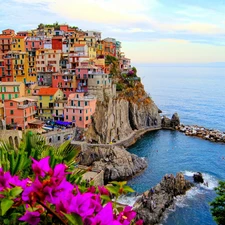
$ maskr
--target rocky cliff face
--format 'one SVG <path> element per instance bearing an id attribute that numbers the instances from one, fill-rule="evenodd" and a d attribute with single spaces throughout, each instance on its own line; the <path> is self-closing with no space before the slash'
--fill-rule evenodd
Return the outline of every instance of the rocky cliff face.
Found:
<path id="1" fill-rule="evenodd" d="M 138 130 L 145 127 L 152 127 L 161 126 L 161 120 L 160 116 L 158 112 L 159 110 L 153 101 L 149 103 L 135 103 L 130 101 L 126 99 L 107 96 L 107 98 L 102 101 L 98 101 L 97 104 L 96 111 L 93 117 L 93 123 L 89 128 L 86 134 L 87 139 L 94 141 L 98 143 L 108 143 L 114 140 L 121 140 L 125 138 L 135 130 Z"/>
<path id="2" fill-rule="evenodd" d="M 176 196 L 185 194 L 187 190 L 188 190 L 194 185 L 185 179 L 183 174 L 178 172 L 175 178 L 172 174 L 170 175 L 166 175 L 162 180 L 162 181 L 149 191 L 148 191 L 144 193 L 142 198 L 137 201 L 134 206 L 137 213 L 137 220 L 139 219 L 143 219 L 144 221 L 144 225 L 149 225 L 158 224 L 163 216 L 163 214 L 167 208 L 168 208 L 173 205 L 174 201 L 174 199 Z"/>
<path id="3" fill-rule="evenodd" d="M 104 170 L 104 178 L 105 182 L 115 180 L 119 181 L 120 180 L 125 180 L 139 173 L 147 167 L 147 163 L 144 158 L 140 158 L 133 154 L 131 154 L 124 149 L 115 146 L 111 146 L 107 148 L 99 147 L 88 147 L 82 153 L 80 157 L 80 162 L 79 164 L 92 167 L 92 170 Z"/>

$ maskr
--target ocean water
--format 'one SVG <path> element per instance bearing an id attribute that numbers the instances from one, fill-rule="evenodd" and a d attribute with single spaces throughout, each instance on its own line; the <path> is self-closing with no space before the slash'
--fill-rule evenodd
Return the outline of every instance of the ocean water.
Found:
<path id="1" fill-rule="evenodd" d="M 185 136 L 184 134 L 176 131 L 164 131 L 162 130 L 149 133 L 128 149 L 129 151 L 147 159 L 149 167 L 142 174 L 129 181 L 130 186 L 140 193 L 156 185 L 162 178 L 166 174 L 175 174 L 181 171 L 184 173 L 187 179 L 192 180 L 193 173 L 198 171 L 202 172 L 205 180 L 209 183 L 208 187 L 203 185 L 199 185 L 189 191 L 185 196 L 179 197 L 176 201 L 176 208 L 168 212 L 162 223 L 165 225 L 198 225 L 202 224 L 209 225 L 216 225 L 211 216 L 209 203 L 214 199 L 216 195 L 214 189 L 218 184 L 218 180 L 225 180 L 225 144 L 209 142 L 198 138 Z M 209 67 L 193 67 L 143 66 L 137 65 L 138 73 L 141 78 L 146 90 L 151 96 L 155 102 L 165 115 L 171 116 L 175 111 L 179 114 L 181 122 L 188 125 L 195 124 L 209 128 L 214 128 L 225 132 L 225 121 L 224 117 L 225 107 L 225 87 L 224 82 L 225 68 Z"/>

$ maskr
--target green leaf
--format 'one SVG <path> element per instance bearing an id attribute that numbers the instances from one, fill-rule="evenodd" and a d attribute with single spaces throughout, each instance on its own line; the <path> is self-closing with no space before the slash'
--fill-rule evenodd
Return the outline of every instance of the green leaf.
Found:
<path id="1" fill-rule="evenodd" d="M 107 202 L 111 201 L 110 197 L 107 195 L 101 195 L 100 198 L 107 201 Z"/>
<path id="2" fill-rule="evenodd" d="M 79 215 L 75 214 L 71 213 L 73 214 L 64 214 L 64 215 L 69 221 L 72 225 L 83 225 L 82 219 Z"/>
<path id="3" fill-rule="evenodd" d="M 21 187 L 15 187 L 11 189 L 10 192 L 10 196 L 13 198 L 17 197 L 22 191 L 23 191 Z"/>
<path id="4" fill-rule="evenodd" d="M 132 188 L 128 186 L 124 186 L 123 190 L 127 192 L 135 192 Z"/>
<path id="5" fill-rule="evenodd" d="M 119 192 L 118 187 L 112 186 L 106 186 L 106 188 L 110 193 L 114 194 L 118 194 L 118 190 Z"/>
<path id="6" fill-rule="evenodd" d="M 3 199 L 1 202 L 1 214 L 2 216 L 5 215 L 5 214 L 11 207 L 13 204 L 15 202 L 9 199 Z"/>

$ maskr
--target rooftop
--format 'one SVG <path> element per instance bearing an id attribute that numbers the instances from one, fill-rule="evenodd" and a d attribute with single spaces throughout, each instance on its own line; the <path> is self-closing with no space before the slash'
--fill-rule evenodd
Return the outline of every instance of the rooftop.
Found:
<path id="1" fill-rule="evenodd" d="M 0 82 L 0 86 L 17 86 L 22 84 L 22 82 Z"/>
<path id="2" fill-rule="evenodd" d="M 11 100 L 17 102 L 30 101 L 35 102 L 36 100 L 26 97 L 21 97 L 17 98 Z"/>
<path id="3" fill-rule="evenodd" d="M 40 96 L 44 95 L 47 96 L 53 95 L 60 89 L 56 88 L 40 88 L 40 90 L 38 94 Z"/>

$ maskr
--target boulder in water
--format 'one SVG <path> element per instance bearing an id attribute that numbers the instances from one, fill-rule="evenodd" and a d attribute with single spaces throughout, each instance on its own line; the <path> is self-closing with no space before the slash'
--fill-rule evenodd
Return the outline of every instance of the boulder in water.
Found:
<path id="1" fill-rule="evenodd" d="M 193 175 L 194 182 L 199 183 L 204 183 L 204 179 L 203 178 L 202 173 L 198 172 Z"/>
<path id="2" fill-rule="evenodd" d="M 172 116 L 170 124 L 171 128 L 175 128 L 175 127 L 180 125 L 180 119 L 178 114 L 176 113 L 175 112 Z"/>

